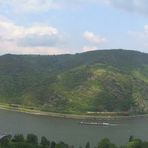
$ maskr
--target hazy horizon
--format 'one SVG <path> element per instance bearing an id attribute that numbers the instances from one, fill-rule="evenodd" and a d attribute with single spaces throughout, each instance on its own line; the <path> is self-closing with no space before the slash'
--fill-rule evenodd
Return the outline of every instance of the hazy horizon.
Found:
<path id="1" fill-rule="evenodd" d="M 49 56 L 64 55 L 72 55 L 79 54 L 87 52 L 89 52 L 93 51 L 91 52 L 96 51 L 102 51 L 117 50 L 123 50 L 128 51 L 139 52 L 143 53 L 148 54 L 147 52 L 140 51 L 140 50 L 126 49 L 98 49 L 94 50 L 84 51 L 73 53 L 64 53 L 50 54 L 44 53 L 46 54 L 40 53 L 42 54 L 38 53 L 8 53 L 0 54 L 0 56 L 9 55 L 35 55 L 44 56 L 48 56 L 49 54 Z"/>

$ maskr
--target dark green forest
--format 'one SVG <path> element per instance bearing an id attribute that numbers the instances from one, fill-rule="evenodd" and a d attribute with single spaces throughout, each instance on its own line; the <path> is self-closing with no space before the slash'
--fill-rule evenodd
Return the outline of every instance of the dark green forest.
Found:
<path id="1" fill-rule="evenodd" d="M 0 56 L 0 103 L 17 104 L 39 109 L 43 111 L 50 111 L 64 113 L 76 113 L 99 112 L 125 112 L 148 113 L 148 94 L 147 96 L 148 88 L 148 54 L 135 51 L 118 49 L 120 50 L 101 50 L 75 54 L 55 55 L 50 56 L 44 55 L 13 55 L 9 54 Z"/>
<path id="2" fill-rule="evenodd" d="M 42 136 L 39 141 L 39 139 L 37 135 L 33 134 L 27 134 L 26 138 L 23 134 L 17 134 L 13 136 L 9 135 L 7 135 L 4 137 L 0 139 L 0 148 L 76 148 L 72 145 L 69 145 L 62 141 L 57 143 L 58 142 L 48 140 L 45 136 Z M 105 138 L 98 142 L 98 144 L 94 147 L 91 146 L 90 142 L 87 142 L 85 146 L 79 146 L 79 148 L 148 148 L 148 141 L 142 141 L 141 139 L 135 138 L 132 136 L 130 136 L 128 141 L 127 144 L 120 146 L 118 146 L 113 143 L 107 138 Z"/>

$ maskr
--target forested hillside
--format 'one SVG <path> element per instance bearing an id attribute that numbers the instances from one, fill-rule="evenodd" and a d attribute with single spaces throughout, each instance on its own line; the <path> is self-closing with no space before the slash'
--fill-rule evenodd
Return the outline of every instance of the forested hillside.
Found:
<path id="1" fill-rule="evenodd" d="M 0 56 L 0 102 L 3 103 L 18 104 L 35 107 L 45 111 L 51 111 L 71 113 L 78 113 L 110 111 L 121 112 L 119 111 L 142 112 L 148 112 L 148 94 L 147 96 L 148 88 L 148 54 L 135 51 L 125 50 L 100 50 L 70 55 L 71 54 L 47 56 L 35 55 L 11 55 L 9 54 Z"/>

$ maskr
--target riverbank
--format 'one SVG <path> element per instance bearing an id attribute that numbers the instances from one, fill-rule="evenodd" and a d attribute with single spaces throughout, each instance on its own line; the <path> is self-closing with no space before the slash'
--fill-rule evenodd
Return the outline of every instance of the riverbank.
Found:
<path id="1" fill-rule="evenodd" d="M 112 119 L 127 118 L 144 117 L 148 117 L 148 114 L 132 115 L 125 115 L 127 116 L 119 115 L 103 115 L 106 113 L 101 113 L 98 115 L 94 115 L 90 114 L 92 115 L 84 114 L 71 114 L 61 113 L 51 112 L 47 112 L 35 109 L 32 108 L 32 109 L 24 107 L 20 105 L 10 104 L 0 104 L 0 109 L 4 110 L 13 111 L 25 113 L 35 115 L 44 116 L 55 117 L 60 118 L 75 119 L 79 119 L 83 120 L 88 119 Z"/>

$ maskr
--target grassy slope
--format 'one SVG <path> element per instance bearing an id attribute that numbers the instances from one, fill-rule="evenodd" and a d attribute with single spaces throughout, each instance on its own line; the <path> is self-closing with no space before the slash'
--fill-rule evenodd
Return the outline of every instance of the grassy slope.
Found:
<path id="1" fill-rule="evenodd" d="M 25 56 L 13 55 L 5 55 L 0 57 L 0 102 L 7 103 L 21 104 L 24 105 L 35 106 L 45 111 L 50 111 L 74 113 L 78 113 L 92 111 L 129 111 L 148 111 L 148 99 L 147 95 L 148 89 L 148 55 L 143 53 L 133 51 L 121 50 L 104 50 L 100 51 L 96 51 L 73 55 L 45 56 L 23 55 Z"/>

